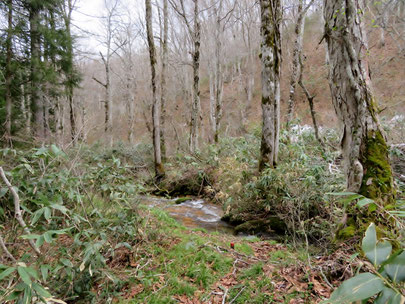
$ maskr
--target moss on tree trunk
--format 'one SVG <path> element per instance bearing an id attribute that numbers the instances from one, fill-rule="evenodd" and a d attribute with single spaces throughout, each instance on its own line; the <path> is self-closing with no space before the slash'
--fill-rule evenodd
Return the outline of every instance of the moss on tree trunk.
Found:
<path id="1" fill-rule="evenodd" d="M 359 193 L 367 197 L 380 200 L 385 204 L 393 202 L 395 191 L 393 182 L 392 171 L 389 158 L 389 149 L 380 130 L 373 131 L 369 132 L 364 144 L 364 150 L 361 156 L 361 162 L 365 168 L 361 187 Z"/>

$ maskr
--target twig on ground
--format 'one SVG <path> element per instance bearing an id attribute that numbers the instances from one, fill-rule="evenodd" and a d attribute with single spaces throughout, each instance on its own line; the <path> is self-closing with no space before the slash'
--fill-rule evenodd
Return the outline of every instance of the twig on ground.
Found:
<path id="1" fill-rule="evenodd" d="M 228 292 L 229 289 L 225 289 L 224 296 L 223 294 L 222 304 L 225 304 L 226 300 L 226 299 Z"/>
<path id="2" fill-rule="evenodd" d="M 323 278 L 329 287 L 333 289 L 332 290 L 334 289 L 333 285 L 331 284 L 325 275 L 322 270 L 322 268 L 323 267 L 319 266 L 318 267 Z"/>
<path id="3" fill-rule="evenodd" d="M 229 303 L 230 304 L 232 304 L 239 296 L 246 288 L 246 286 L 244 286 L 238 293 Z"/>

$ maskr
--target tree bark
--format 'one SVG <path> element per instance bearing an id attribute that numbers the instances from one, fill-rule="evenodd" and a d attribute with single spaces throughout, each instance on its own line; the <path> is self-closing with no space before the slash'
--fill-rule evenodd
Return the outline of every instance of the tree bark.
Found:
<path id="1" fill-rule="evenodd" d="M 214 141 L 217 144 L 219 140 L 220 124 L 222 118 L 223 110 L 222 104 L 223 84 L 222 59 L 222 41 L 223 37 L 222 32 L 221 16 L 223 0 L 220 0 L 218 10 L 214 5 L 214 10 L 216 19 L 215 34 L 215 87 L 215 118 Z"/>
<path id="2" fill-rule="evenodd" d="M 167 155 L 166 146 L 165 133 L 166 111 L 167 89 L 166 79 L 166 75 L 168 55 L 168 0 L 163 0 L 163 26 L 162 49 L 162 54 L 161 85 L 161 125 L 160 134 L 161 146 L 162 158 L 166 159 Z"/>
<path id="3" fill-rule="evenodd" d="M 44 118 L 44 105 L 41 81 L 42 76 L 41 65 L 41 53 L 39 25 L 40 23 L 40 13 L 41 5 L 36 3 L 31 3 L 29 9 L 30 13 L 29 17 L 31 46 L 30 44 L 31 56 L 31 102 L 34 133 L 35 138 L 43 144 L 45 139 Z"/>
<path id="4" fill-rule="evenodd" d="M 129 63 L 127 79 L 127 99 L 128 121 L 128 141 L 130 144 L 134 144 L 135 139 L 134 135 L 135 123 L 135 103 L 134 90 L 135 82 L 132 76 L 133 70 L 132 58 L 130 63 Z"/>
<path id="5" fill-rule="evenodd" d="M 57 143 L 61 148 L 63 145 L 63 124 L 64 106 L 62 101 L 61 103 L 61 98 L 59 97 L 56 98 L 55 113 L 55 121 L 56 125 L 55 127 L 56 135 L 56 139 Z"/>
<path id="6" fill-rule="evenodd" d="M 368 51 L 362 15 L 363 9 L 363 0 L 324 0 L 325 36 L 329 61 L 329 80 L 333 104 L 336 112 L 345 127 L 341 143 L 344 156 L 348 191 L 357 192 L 369 198 L 380 200 L 385 203 L 393 201 L 395 192 L 386 140 L 379 122 L 377 102 L 372 92 L 368 66 Z"/>
<path id="7" fill-rule="evenodd" d="M 104 105 L 105 109 L 105 132 L 107 141 L 111 147 L 113 145 L 112 130 L 112 98 L 111 85 L 110 64 L 110 50 L 108 50 L 107 57 L 106 61 L 105 59 L 104 61 L 105 69 L 106 80 L 105 89 L 105 101 Z"/>
<path id="8" fill-rule="evenodd" d="M 4 137 L 6 146 L 12 146 L 11 131 L 12 107 L 12 82 L 13 78 L 12 67 L 11 68 L 12 62 L 12 55 L 13 57 L 12 48 L 12 39 L 13 35 L 12 31 L 13 27 L 13 5 L 12 0 L 8 0 L 7 6 L 8 8 L 7 16 L 8 24 L 6 43 L 6 57 L 5 80 L 5 109 L 6 107 L 5 132 Z"/>
<path id="9" fill-rule="evenodd" d="M 280 108 L 280 97 L 281 55 L 281 31 L 282 9 L 281 0 L 260 0 L 261 14 L 261 53 L 262 75 L 262 113 L 263 117 L 261 147 L 261 157 L 259 165 L 259 170 L 263 170 L 266 166 L 275 167 L 277 163 L 279 144 Z"/>
<path id="10" fill-rule="evenodd" d="M 194 49 L 192 53 L 193 80 L 193 96 L 191 116 L 190 131 L 190 152 L 193 153 L 198 149 L 199 131 L 201 124 L 202 117 L 201 116 L 200 93 L 199 82 L 200 56 L 201 26 L 199 18 L 199 11 L 198 0 L 194 0 L 194 29 L 192 33 L 194 45 Z"/>
<path id="11" fill-rule="evenodd" d="M 160 129 L 160 103 L 156 93 L 157 88 L 156 85 L 156 53 L 153 34 L 152 23 L 152 11 L 151 0 L 145 0 L 146 12 L 146 17 L 147 39 L 148 43 L 150 60 L 151 68 L 151 78 L 152 92 L 153 104 L 152 108 L 153 130 L 154 159 L 155 161 L 155 178 L 159 180 L 164 177 L 164 169 L 162 161 L 161 152 Z"/>
<path id="12" fill-rule="evenodd" d="M 222 18 L 223 0 L 217 1 L 218 5 L 213 1 L 211 3 L 213 10 L 213 17 L 214 33 L 212 36 L 214 47 L 214 52 L 210 55 L 209 62 L 210 100 L 210 122 L 212 130 L 212 137 L 215 143 L 218 143 L 219 139 L 220 125 L 223 112 L 222 93 L 223 95 L 223 63 L 222 65 L 223 57 L 223 48 L 222 44 L 223 40 L 223 26 L 222 21 L 226 20 Z"/>
<path id="13" fill-rule="evenodd" d="M 305 6 L 307 0 L 299 0 L 297 12 L 297 20 L 295 26 L 295 39 L 293 52 L 292 71 L 290 82 L 290 87 L 288 104 L 287 117 L 287 127 L 289 128 L 293 119 L 296 93 L 296 86 L 302 74 L 301 67 L 301 61 L 303 45 L 303 40 L 305 24 L 305 17 L 308 10 L 313 4 L 314 0 L 311 0 L 308 5 Z"/>
<path id="14" fill-rule="evenodd" d="M 78 137 L 76 133 L 77 133 L 77 123 L 75 107 L 74 100 L 74 90 L 76 79 L 75 80 L 74 58 L 73 43 L 73 39 L 71 31 L 71 16 L 73 9 L 73 5 L 72 0 L 64 0 L 64 12 L 63 17 L 65 25 L 66 35 L 66 63 L 67 65 L 65 73 L 66 73 L 66 80 L 65 89 L 68 102 L 69 106 L 70 130 L 71 139 L 74 145 L 76 142 Z"/>
<path id="15" fill-rule="evenodd" d="M 295 26 L 295 39 L 293 52 L 292 71 L 290 82 L 290 87 L 288 103 L 287 120 L 287 127 L 290 126 L 293 119 L 294 109 L 295 104 L 296 86 L 297 85 L 300 73 L 300 66 L 299 62 L 302 51 L 303 43 L 303 33 L 305 25 L 305 15 L 303 14 L 304 6 L 304 0 L 298 0 L 298 8 L 297 12 L 298 16 Z"/>

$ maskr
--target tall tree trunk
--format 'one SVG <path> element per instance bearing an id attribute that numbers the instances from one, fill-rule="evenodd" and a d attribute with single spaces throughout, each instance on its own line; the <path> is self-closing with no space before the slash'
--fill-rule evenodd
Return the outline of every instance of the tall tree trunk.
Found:
<path id="1" fill-rule="evenodd" d="M 49 94 L 50 90 L 48 88 L 47 90 L 45 90 L 49 93 L 46 95 L 44 95 L 44 108 L 43 106 L 44 111 L 43 115 L 44 119 L 44 127 L 45 141 L 48 145 L 51 141 L 51 138 L 52 134 L 50 126 L 50 116 L 51 100 L 48 94 Z"/>
<path id="2" fill-rule="evenodd" d="M 212 66 L 208 69 L 210 70 L 209 75 L 209 82 L 210 102 L 210 123 L 213 136 L 216 132 L 216 128 L 215 111 L 216 106 L 215 105 L 215 77 Z M 210 140 L 214 141 L 214 135 Z"/>
<path id="3" fill-rule="evenodd" d="M 71 22 L 73 9 L 73 5 L 72 0 L 63 0 L 63 17 L 65 25 L 66 37 L 66 65 L 65 72 L 66 76 L 65 85 L 65 94 L 66 94 L 69 107 L 70 131 L 70 136 L 74 145 L 76 143 L 78 138 L 77 131 L 77 127 L 76 108 L 74 98 L 74 88 L 76 85 L 76 78 L 74 64 L 73 38 L 71 31 Z"/>
<path id="4" fill-rule="evenodd" d="M 385 46 L 386 41 L 385 37 L 385 33 L 387 25 L 387 21 L 388 17 L 387 15 L 388 13 L 387 8 L 383 8 L 383 10 L 381 18 L 380 31 L 380 35 L 379 48 L 381 48 Z"/>
<path id="5" fill-rule="evenodd" d="M 31 118 L 32 113 L 30 109 L 31 109 L 30 95 L 26 93 L 25 85 L 21 83 L 20 87 L 21 91 L 21 110 L 23 117 L 25 121 L 25 127 L 26 135 L 30 135 L 31 133 L 31 124 L 32 116 Z"/>
<path id="6" fill-rule="evenodd" d="M 166 110 L 167 88 L 166 79 L 166 75 L 168 55 L 168 0 L 163 0 L 163 22 L 162 57 L 161 82 L 161 110 L 162 108 L 161 117 L 161 126 L 160 130 L 161 148 L 162 155 L 163 159 L 166 159 L 167 155 L 166 147 L 165 134 Z"/>
<path id="7" fill-rule="evenodd" d="M 107 141 L 110 146 L 114 145 L 113 144 L 112 127 L 112 98 L 111 85 L 110 64 L 110 56 L 111 55 L 107 54 L 107 58 L 105 61 L 105 72 L 106 76 L 105 93 L 105 131 Z"/>
<path id="8" fill-rule="evenodd" d="M 153 34 L 152 23 L 152 11 L 151 0 L 145 0 L 146 12 L 146 18 L 147 38 L 148 42 L 150 59 L 151 69 L 151 78 L 152 92 L 153 104 L 152 108 L 153 130 L 154 159 L 155 161 L 155 178 L 159 180 L 164 177 L 164 169 L 162 161 L 161 152 L 160 129 L 160 103 L 156 93 L 157 88 L 156 85 L 156 53 Z"/>
<path id="9" fill-rule="evenodd" d="M 222 41 L 223 37 L 222 32 L 221 18 L 222 4 L 222 0 L 220 0 L 218 10 L 214 5 L 214 9 L 216 17 L 215 38 L 215 126 L 214 139 L 215 143 L 218 143 L 219 139 L 220 124 L 222 117 L 223 110 L 222 107 L 223 78 L 222 65 Z"/>
<path id="10" fill-rule="evenodd" d="M 296 87 L 300 78 L 302 74 L 301 67 L 302 69 L 302 60 L 303 40 L 305 24 L 305 18 L 308 10 L 314 2 L 314 0 L 310 0 L 310 1 L 306 6 L 306 0 L 299 0 L 298 4 L 297 15 L 297 20 L 295 26 L 295 39 L 293 52 L 292 71 L 290 82 L 290 87 L 288 104 L 287 117 L 287 127 L 290 127 L 294 114 L 295 101 L 296 93 Z"/>
<path id="11" fill-rule="evenodd" d="M 41 53 L 39 25 L 40 25 L 40 11 L 41 5 L 35 2 L 30 4 L 30 9 L 29 22 L 30 22 L 31 56 L 31 100 L 34 134 L 36 139 L 43 143 L 45 139 L 44 120 L 44 105 L 42 88 L 41 79 L 42 81 L 41 60 Z"/>
<path id="12" fill-rule="evenodd" d="M 63 119 L 64 111 L 63 102 L 61 102 L 61 98 L 59 97 L 56 98 L 55 113 L 55 119 L 56 127 L 55 125 L 56 141 L 58 145 L 58 146 L 62 147 L 63 145 Z"/>
<path id="13" fill-rule="evenodd" d="M 190 131 L 190 152 L 193 153 L 198 149 L 199 131 L 201 124 L 202 117 L 201 116 L 200 93 L 199 82 L 200 56 L 201 26 L 199 18 L 199 11 L 198 0 L 194 0 L 194 26 L 193 35 L 194 49 L 192 55 L 193 79 L 193 96 L 191 116 Z"/>
<path id="14" fill-rule="evenodd" d="M 261 148 L 261 157 L 259 165 L 259 170 L 263 170 L 266 166 L 275 167 L 277 163 L 279 144 L 280 108 L 280 97 L 281 55 L 281 31 L 282 9 L 281 0 L 260 0 L 261 14 L 261 52 L 262 74 L 262 112 L 263 118 Z"/>
<path id="15" fill-rule="evenodd" d="M 8 25 L 6 43 L 6 57 L 5 80 L 5 105 L 6 111 L 5 128 L 5 132 L 4 137 L 6 146 L 12 146 L 11 131 L 12 106 L 12 80 L 13 76 L 11 64 L 12 64 L 12 55 L 13 57 L 12 48 L 12 39 L 13 35 L 12 31 L 13 27 L 13 5 L 12 0 L 8 0 L 7 7 L 8 5 L 8 13 L 7 11 L 8 19 Z"/>
<path id="16" fill-rule="evenodd" d="M 130 63 L 129 63 L 127 79 L 127 99 L 128 121 L 128 141 L 131 145 L 132 144 L 134 143 L 134 139 L 135 119 L 135 107 L 134 86 L 134 80 L 132 76 L 133 70 L 133 68 L 132 59 Z"/>
<path id="17" fill-rule="evenodd" d="M 78 127 L 78 133 L 76 136 L 79 142 L 85 142 L 87 141 L 86 118 L 86 109 L 84 100 L 82 96 L 80 96 L 78 100 L 79 100 L 78 104 L 80 115 L 80 127 Z"/>
<path id="18" fill-rule="evenodd" d="M 302 51 L 303 43 L 303 32 L 305 25 L 305 15 L 303 14 L 304 6 L 304 0 L 298 0 L 298 7 L 297 11 L 298 17 L 295 26 L 295 39 L 293 52 L 292 71 L 290 82 L 290 87 L 288 103 L 287 120 L 287 127 L 289 127 L 293 118 L 294 108 L 295 104 L 296 86 L 297 85 L 300 73 L 300 66 L 299 62 Z"/>
<path id="19" fill-rule="evenodd" d="M 73 95 L 73 91 L 69 86 L 67 89 L 67 98 L 69 107 L 69 111 L 70 131 L 70 137 L 74 145 L 76 142 L 76 118 L 74 100 Z"/>
<path id="20" fill-rule="evenodd" d="M 369 198 L 380 200 L 385 203 L 392 202 L 394 198 L 394 186 L 387 145 L 384 134 L 379 122 L 377 101 L 372 93 L 368 67 L 368 51 L 362 13 L 364 12 L 363 1 L 357 0 L 324 0 L 325 37 L 327 44 L 327 50 L 329 58 L 329 80 L 333 103 L 336 112 L 345 127 L 341 143 L 344 156 L 348 191 L 357 192 Z"/>

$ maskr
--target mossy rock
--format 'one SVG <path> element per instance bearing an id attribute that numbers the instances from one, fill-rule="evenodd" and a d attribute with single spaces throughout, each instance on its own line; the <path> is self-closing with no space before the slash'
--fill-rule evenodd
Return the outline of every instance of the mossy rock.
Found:
<path id="1" fill-rule="evenodd" d="M 230 213 L 226 213 L 228 214 L 223 215 L 221 219 L 221 220 L 226 222 L 232 225 L 239 225 L 245 223 L 246 221 L 241 215 Z"/>
<path id="2" fill-rule="evenodd" d="M 269 224 L 272 230 L 277 234 L 285 234 L 285 233 L 287 230 L 287 226 L 283 220 L 276 216 L 270 216 L 272 217 L 268 217 Z"/>
<path id="3" fill-rule="evenodd" d="M 204 196 L 204 188 L 211 184 L 211 178 L 208 170 L 201 171 L 201 170 L 190 169 L 192 170 L 185 171 L 181 176 L 167 176 L 162 180 L 160 181 L 159 186 L 160 189 L 164 189 L 170 197 Z"/>
<path id="4" fill-rule="evenodd" d="M 192 199 L 188 197 L 181 197 L 175 200 L 175 204 L 179 204 L 183 203 L 187 201 L 189 201 Z"/>
<path id="5" fill-rule="evenodd" d="M 270 226 L 269 226 L 267 221 L 261 220 L 251 220 L 239 225 L 235 227 L 235 233 L 237 234 L 241 233 L 256 234 L 260 232 L 271 232 Z"/>
<path id="6" fill-rule="evenodd" d="M 276 216 L 272 216 L 272 217 L 264 219 L 251 220 L 239 225 L 235 227 L 235 234 L 244 233 L 252 234 L 265 233 L 269 233 L 284 234 L 287 228 L 284 222 Z"/>

